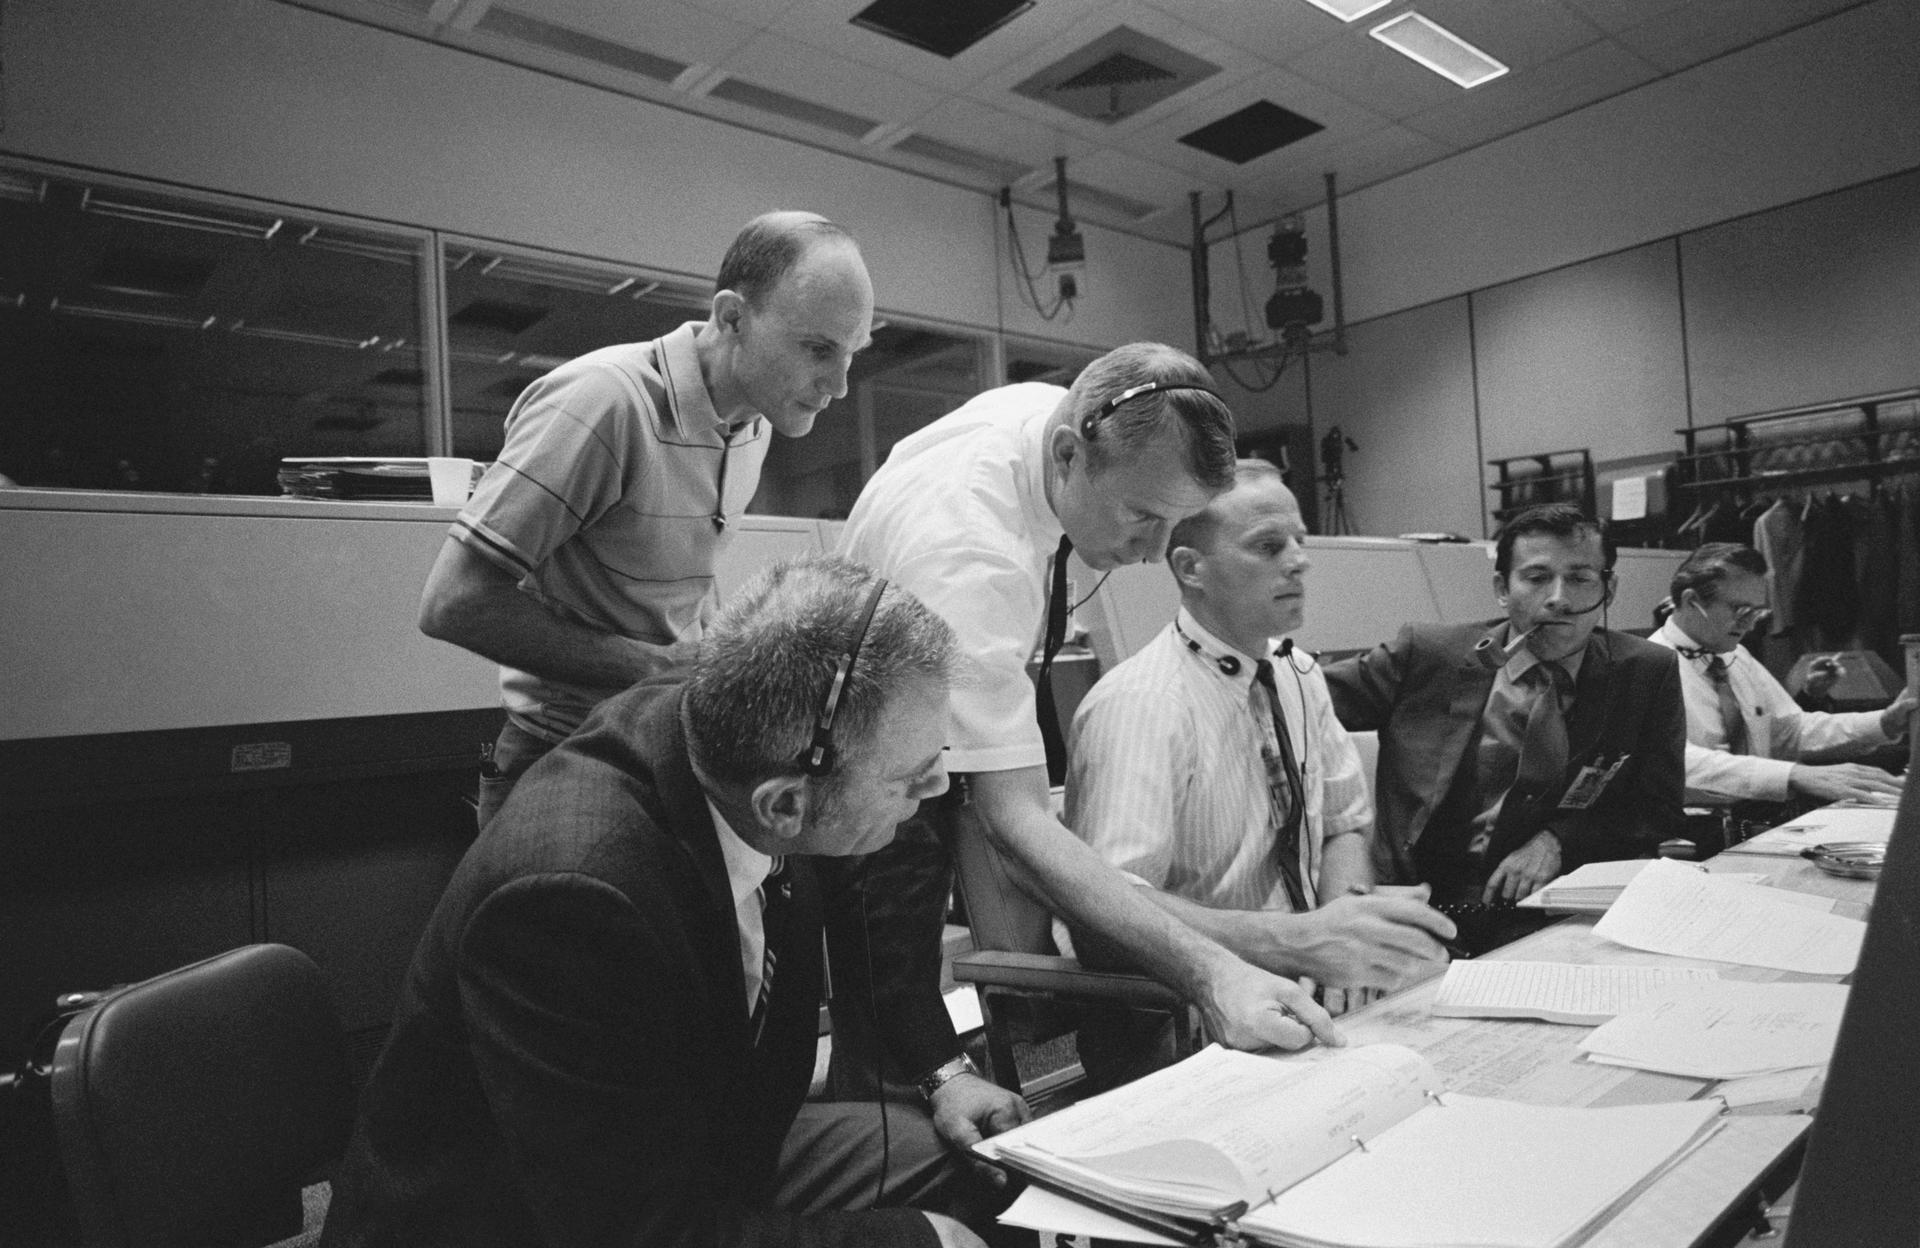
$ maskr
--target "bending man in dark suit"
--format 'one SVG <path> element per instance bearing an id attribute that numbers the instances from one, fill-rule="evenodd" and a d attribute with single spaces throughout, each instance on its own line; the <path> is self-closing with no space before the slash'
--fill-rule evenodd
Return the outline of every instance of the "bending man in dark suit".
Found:
<path id="1" fill-rule="evenodd" d="M 910 595 L 839 559 L 781 565 L 736 595 L 704 642 L 691 675 L 655 678 L 604 702 L 566 743 L 533 766 L 460 864 L 414 956 L 391 1035 L 371 1077 L 325 1227 L 325 1246 L 454 1246 L 982 1244 L 966 1226 L 942 1213 L 871 1207 L 884 1172 L 886 1206 L 912 1204 L 986 1218 L 992 1194 L 949 1150 L 1025 1119 L 1024 1102 L 973 1074 L 956 1074 L 929 1092 L 931 1116 L 888 1105 L 884 1154 L 880 1104 L 803 1104 L 815 1058 L 825 897 L 839 890 L 832 867 L 889 843 L 899 822 L 948 786 L 943 759 L 952 631 Z M 864 957 L 859 915 L 827 925 L 834 948 Z"/>
<path id="2" fill-rule="evenodd" d="M 1432 884 L 1435 906 L 1512 903 L 1583 862 L 1647 855 L 1683 827 L 1685 720 L 1677 667 L 1671 651 L 1597 625 L 1613 593 L 1614 548 L 1603 527 L 1569 505 L 1530 508 L 1511 519 L 1496 537 L 1493 589 L 1506 619 L 1471 625 L 1408 625 L 1389 643 L 1324 669 L 1337 715 L 1349 731 L 1378 730 L 1376 872 L 1382 882 Z M 1456 914 L 1463 947 L 1476 954 L 1527 931 L 1530 920 L 1498 912 L 1481 916 Z"/>

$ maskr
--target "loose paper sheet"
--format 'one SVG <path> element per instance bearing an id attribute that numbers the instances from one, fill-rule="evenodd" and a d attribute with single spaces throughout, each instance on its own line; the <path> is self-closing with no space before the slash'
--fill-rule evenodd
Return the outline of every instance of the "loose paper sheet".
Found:
<path id="1" fill-rule="evenodd" d="M 1658 997 L 1605 1023 L 1589 1034 L 1579 1047 L 1592 1059 L 1693 1078 L 1728 1079 L 1824 1064 L 1831 1056 L 1849 991 L 1845 985 L 1814 983 L 1757 983 L 1734 980 L 1719 980 L 1662 992 Z"/>
<path id="2" fill-rule="evenodd" d="M 1730 883 L 1667 860 L 1654 860 L 1637 876 L 1593 929 L 1596 935 L 1630 947 L 1665 954 L 1831 976 L 1850 974 L 1858 960 L 1865 923 L 1778 900 L 1764 887 Z"/>
<path id="3" fill-rule="evenodd" d="M 1436 1013 L 1470 1017 L 1538 1017 L 1549 1021 L 1590 1024 L 1602 1022 L 1635 1007 L 1664 988 L 1715 980 L 1716 972 L 1701 968 L 1574 964 L 1551 962 L 1476 960 L 1450 963 L 1435 1002 Z"/>

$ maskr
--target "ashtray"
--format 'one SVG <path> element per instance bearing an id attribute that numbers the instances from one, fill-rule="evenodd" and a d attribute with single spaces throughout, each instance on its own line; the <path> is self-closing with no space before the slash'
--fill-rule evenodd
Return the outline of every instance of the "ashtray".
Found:
<path id="1" fill-rule="evenodd" d="M 1803 849 L 1801 855 L 1829 874 L 1840 877 L 1873 880 L 1878 878 L 1885 858 L 1886 844 L 1881 842 L 1835 842 Z"/>

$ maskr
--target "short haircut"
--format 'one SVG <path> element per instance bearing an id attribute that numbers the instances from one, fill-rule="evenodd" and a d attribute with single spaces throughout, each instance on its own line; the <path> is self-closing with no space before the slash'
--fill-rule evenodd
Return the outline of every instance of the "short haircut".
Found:
<path id="1" fill-rule="evenodd" d="M 733 290 L 756 309 L 811 248 L 827 241 L 840 240 L 857 247 L 850 233 L 840 225 L 820 217 L 789 212 L 774 212 L 761 215 L 748 223 L 734 239 L 722 261 L 714 291 Z"/>
<path id="2" fill-rule="evenodd" d="M 1213 393 L 1214 379 L 1198 361 L 1178 349 L 1158 343 L 1138 342 L 1114 349 L 1087 366 L 1074 381 L 1069 396 L 1069 415 L 1075 427 L 1109 400 L 1127 390 L 1153 383 L 1200 387 L 1153 392 L 1127 401 L 1095 424 L 1089 443 L 1089 468 L 1096 473 L 1154 443 L 1170 427 L 1181 436 L 1189 474 L 1205 488 L 1216 490 L 1232 485 L 1235 452 L 1233 416 L 1223 399 Z"/>
<path id="3" fill-rule="evenodd" d="M 852 645 L 876 575 L 865 566 L 835 557 L 813 556 L 777 563 L 731 595 L 703 641 L 685 690 L 690 742 L 695 761 L 715 780 L 732 785 L 752 785 L 775 776 L 800 774 L 799 756 L 809 743 L 841 659 Z M 889 702 L 917 680 L 949 685 L 956 661 L 956 640 L 950 627 L 898 584 L 887 585 L 841 694 L 832 730 L 837 753 L 843 761 L 865 753 Z"/>
<path id="4" fill-rule="evenodd" d="M 1269 480 L 1285 486 L 1284 473 L 1270 461 L 1262 458 L 1242 458 L 1235 462 L 1232 489 L 1214 497 L 1204 509 L 1178 521 L 1170 532 L 1167 552 L 1169 556 L 1176 547 L 1186 547 L 1204 551 L 1210 548 L 1217 535 L 1220 523 L 1219 505 L 1234 489 L 1257 480 Z"/>
<path id="5" fill-rule="evenodd" d="M 1529 507 L 1507 520 L 1496 533 L 1495 571 L 1504 578 L 1511 570 L 1513 545 L 1521 536 L 1538 535 L 1569 541 L 1578 541 L 1590 534 L 1599 536 L 1603 555 L 1603 569 L 1610 572 L 1616 561 L 1617 549 L 1605 523 L 1590 517 L 1578 507 L 1567 503 L 1548 503 Z"/>
<path id="6" fill-rule="evenodd" d="M 1739 543 L 1723 542 L 1710 542 L 1702 545 L 1689 555 L 1675 571 L 1670 584 L 1670 598 L 1677 608 L 1685 590 L 1694 590 L 1705 602 L 1717 601 L 1720 584 L 1735 572 L 1764 576 L 1769 568 L 1764 557 L 1754 548 Z"/>

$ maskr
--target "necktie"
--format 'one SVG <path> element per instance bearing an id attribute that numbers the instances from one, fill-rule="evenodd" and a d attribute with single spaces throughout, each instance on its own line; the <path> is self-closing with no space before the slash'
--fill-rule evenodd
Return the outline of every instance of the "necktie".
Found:
<path id="1" fill-rule="evenodd" d="M 774 858 L 773 867 L 761 886 L 763 947 L 762 974 L 750 1021 L 756 1047 L 765 1028 L 777 961 L 776 936 L 784 934 L 784 920 L 791 898 L 791 879 L 785 856 Z"/>
<path id="2" fill-rule="evenodd" d="M 1068 612 L 1067 591 L 1067 558 L 1072 549 L 1071 539 L 1063 534 L 1053 561 L 1041 666 L 1037 681 L 1037 717 L 1045 745 L 1049 785 L 1060 785 L 1065 779 L 1066 749 L 1065 740 L 1059 721 L 1050 675 L 1052 662 L 1064 642 Z"/>
<path id="3" fill-rule="evenodd" d="M 1516 772 L 1516 784 L 1535 798 L 1558 783 L 1564 775 L 1569 757 L 1563 702 L 1568 673 L 1557 663 L 1541 662 L 1528 669 L 1524 677 L 1537 689 L 1527 720 Z"/>
<path id="4" fill-rule="evenodd" d="M 1716 654 L 1707 662 L 1706 673 L 1714 686 L 1726 735 L 1729 752 L 1735 754 L 1750 754 L 1750 743 L 1745 721 L 1739 704 L 1730 684 L 1728 664 L 1723 656 Z"/>
<path id="5" fill-rule="evenodd" d="M 1263 748 L 1269 791 L 1273 801 L 1278 827 L 1274 852 L 1292 908 L 1297 913 L 1310 909 L 1300 861 L 1300 837 L 1304 816 L 1304 786 L 1284 714 L 1279 701 L 1272 662 L 1261 660 L 1256 665 L 1256 680 L 1261 688 L 1278 744 L 1277 752 Z"/>

